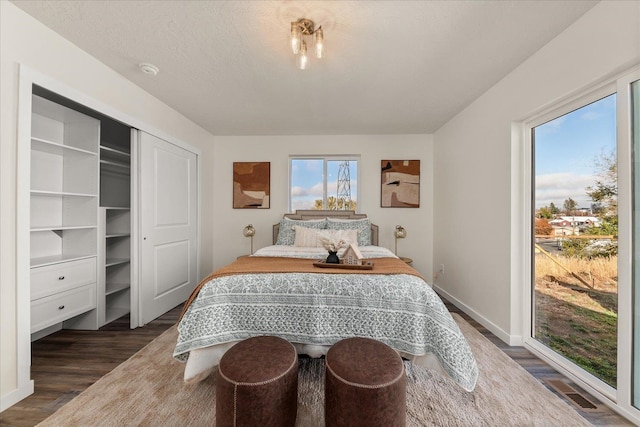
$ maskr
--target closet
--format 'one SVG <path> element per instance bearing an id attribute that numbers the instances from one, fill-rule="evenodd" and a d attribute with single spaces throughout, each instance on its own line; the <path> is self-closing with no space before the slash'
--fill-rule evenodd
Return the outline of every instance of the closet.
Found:
<path id="1" fill-rule="evenodd" d="M 98 225 L 97 221 L 100 124 L 98 120 L 34 95 L 32 100 L 31 137 L 30 224 L 31 332 L 36 332 L 96 308 L 96 287 Z"/>
<path id="2" fill-rule="evenodd" d="M 19 148 L 19 158 L 26 159 L 21 177 L 29 194 L 19 193 L 19 206 L 29 206 L 29 221 L 20 221 L 19 235 L 28 236 L 29 247 L 24 252 L 29 259 L 20 258 L 19 264 L 30 270 L 20 274 L 22 285 L 28 289 L 31 341 L 63 328 L 95 330 L 129 313 L 132 328 L 141 326 L 186 300 L 199 279 L 198 215 L 199 203 L 198 152 L 185 144 L 170 142 L 34 83 L 29 90 L 24 112 L 28 118 L 20 130 L 27 137 Z"/>
<path id="3" fill-rule="evenodd" d="M 131 148 L 135 130 L 119 122 L 34 85 L 32 100 L 31 130 L 30 241 L 31 289 L 31 332 L 34 339 L 61 328 L 96 329 L 122 316 L 131 312 L 131 289 L 133 273 L 131 266 L 132 245 L 131 186 Z"/>

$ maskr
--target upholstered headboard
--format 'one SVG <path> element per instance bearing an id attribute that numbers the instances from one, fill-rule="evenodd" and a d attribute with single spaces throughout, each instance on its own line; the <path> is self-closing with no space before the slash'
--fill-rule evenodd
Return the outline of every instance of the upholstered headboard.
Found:
<path id="1" fill-rule="evenodd" d="M 295 213 L 284 214 L 283 217 L 296 220 L 307 220 L 320 219 L 328 217 L 342 219 L 360 219 L 367 218 L 367 214 L 359 214 L 352 210 L 296 210 Z M 373 224 L 371 226 L 371 244 L 377 246 L 378 244 L 378 235 L 379 229 L 377 225 Z M 273 244 L 276 244 L 279 231 L 279 223 L 273 225 Z"/>

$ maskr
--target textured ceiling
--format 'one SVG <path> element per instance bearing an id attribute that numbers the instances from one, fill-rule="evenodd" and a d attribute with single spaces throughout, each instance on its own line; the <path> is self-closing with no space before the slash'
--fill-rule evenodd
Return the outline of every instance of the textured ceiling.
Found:
<path id="1" fill-rule="evenodd" d="M 592 1 L 523 1 L 125 1 L 56 1 L 12 0 L 16 5 L 116 71 L 212 133 L 218 135 L 343 134 L 431 133 L 552 39 L 598 2 Z M 311 19 L 324 28 L 326 55 L 321 61 L 312 56 L 309 69 L 302 71 L 296 68 L 288 40 L 291 21 L 303 17 Z M 137 66 L 143 61 L 159 66 L 160 73 L 155 77 L 142 73 Z"/>

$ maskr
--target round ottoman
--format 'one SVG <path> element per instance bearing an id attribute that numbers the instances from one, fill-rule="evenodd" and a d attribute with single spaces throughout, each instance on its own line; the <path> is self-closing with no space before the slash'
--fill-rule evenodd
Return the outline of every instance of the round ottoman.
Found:
<path id="1" fill-rule="evenodd" d="M 279 337 L 260 336 L 244 340 L 230 348 L 222 357 L 219 364 L 216 379 L 216 426 L 295 426 L 297 407 L 298 358 L 294 345 Z"/>
<path id="2" fill-rule="evenodd" d="M 341 341 L 332 346 L 326 354 L 325 413 L 326 426 L 406 426 L 406 378 L 403 361 L 397 352 L 382 342 L 367 338 L 350 338 Z"/>

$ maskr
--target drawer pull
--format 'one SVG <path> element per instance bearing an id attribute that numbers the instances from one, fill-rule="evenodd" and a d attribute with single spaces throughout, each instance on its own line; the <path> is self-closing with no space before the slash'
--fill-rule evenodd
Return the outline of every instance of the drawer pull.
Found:
<path id="1" fill-rule="evenodd" d="M 65 278 L 65 276 L 60 276 L 59 275 L 58 280 L 64 280 Z"/>
<path id="2" fill-rule="evenodd" d="M 62 305 L 58 306 L 59 311 L 60 310 L 62 310 L 66 307 L 63 305 Z"/>

